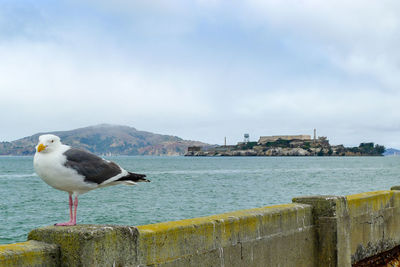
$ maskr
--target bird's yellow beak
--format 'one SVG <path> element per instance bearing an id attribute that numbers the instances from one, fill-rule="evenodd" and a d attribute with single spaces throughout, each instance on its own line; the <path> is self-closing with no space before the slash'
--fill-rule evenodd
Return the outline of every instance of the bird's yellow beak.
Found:
<path id="1" fill-rule="evenodd" d="M 46 147 L 46 146 L 41 143 L 40 143 L 37 148 L 38 153 L 39 152 L 43 151 Z"/>

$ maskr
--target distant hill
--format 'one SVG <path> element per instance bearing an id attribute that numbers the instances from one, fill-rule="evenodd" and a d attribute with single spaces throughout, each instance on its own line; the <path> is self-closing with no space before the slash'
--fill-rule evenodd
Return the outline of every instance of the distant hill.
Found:
<path id="1" fill-rule="evenodd" d="M 176 136 L 164 135 L 143 131 L 139 131 L 132 127 L 106 124 L 93 126 L 67 131 L 48 132 L 60 137 L 63 143 L 75 147 L 84 149 L 100 155 L 183 155 L 187 150 L 188 146 L 207 146 L 208 144 L 196 141 L 184 140 Z M 38 141 L 38 137 L 45 133 L 39 133 L 11 142 L 0 142 L 0 155 L 33 155 L 35 152 L 35 147 Z"/>
<path id="2" fill-rule="evenodd" d="M 388 150 L 387 148 L 383 154 L 385 156 L 394 156 L 392 155 L 400 156 L 400 150 L 392 148 L 388 148 Z"/>

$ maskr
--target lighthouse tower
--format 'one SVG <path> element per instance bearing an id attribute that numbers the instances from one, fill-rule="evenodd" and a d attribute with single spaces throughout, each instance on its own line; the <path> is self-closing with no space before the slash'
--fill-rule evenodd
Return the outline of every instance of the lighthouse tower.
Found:
<path id="1" fill-rule="evenodd" d="M 313 139 L 314 143 L 316 142 L 317 138 L 316 134 L 316 130 L 314 127 L 314 135 Z"/>

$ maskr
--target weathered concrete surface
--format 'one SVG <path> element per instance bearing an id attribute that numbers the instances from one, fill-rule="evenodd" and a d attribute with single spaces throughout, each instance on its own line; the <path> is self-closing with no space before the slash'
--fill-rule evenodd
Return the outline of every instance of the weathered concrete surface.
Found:
<path id="1" fill-rule="evenodd" d="M 139 263 L 144 265 L 165 266 L 275 266 L 279 261 L 279 266 L 317 266 L 315 241 L 315 229 L 312 223 L 311 206 L 299 204 L 286 204 L 255 209 L 245 210 L 200 218 L 142 226 L 138 226 L 139 235 L 138 239 Z"/>
<path id="2" fill-rule="evenodd" d="M 121 226 L 82 225 L 69 227 L 46 227 L 34 230 L 29 235 L 29 239 L 40 240 L 45 242 L 54 243 L 60 246 L 62 266 L 119 266 L 242 266 L 275 266 L 278 262 L 280 266 L 317 266 L 315 239 L 315 228 L 312 224 L 312 206 L 300 204 L 287 204 L 233 212 L 205 217 L 133 227 Z"/>
<path id="3" fill-rule="evenodd" d="M 377 191 L 351 195 L 345 197 L 335 196 L 323 196 L 301 197 L 293 199 L 293 202 L 309 204 L 313 206 L 313 210 L 314 222 L 317 228 L 317 240 L 318 256 L 321 266 L 349 266 L 364 259 L 381 253 L 389 250 L 400 244 L 400 191 L 395 191 Z"/>
<path id="4" fill-rule="evenodd" d="M 346 199 L 344 196 L 306 196 L 304 197 L 294 198 L 292 202 L 310 204 L 313 208 L 313 217 L 317 230 L 317 245 L 319 266 L 339 266 L 344 267 L 351 266 L 350 255 L 350 235 L 349 231 L 350 221 Z"/>
<path id="5" fill-rule="evenodd" d="M 69 227 L 51 226 L 36 229 L 30 232 L 28 236 L 28 240 L 36 240 L 59 245 L 60 249 L 60 256 L 61 266 L 132 266 L 136 265 L 136 251 L 137 231 L 135 227 L 108 225 L 78 225 Z"/>
<path id="6" fill-rule="evenodd" d="M 352 264 L 363 259 L 391 249 L 400 244 L 400 191 L 376 191 L 352 195 L 347 196 L 348 207 L 351 220 L 350 230 L 351 236 L 351 252 Z"/>
<path id="7" fill-rule="evenodd" d="M 0 245 L 0 266 L 14 267 L 30 267 L 59 266 L 59 249 L 57 245 L 34 241 L 29 241 L 25 242 L 5 245 Z"/>

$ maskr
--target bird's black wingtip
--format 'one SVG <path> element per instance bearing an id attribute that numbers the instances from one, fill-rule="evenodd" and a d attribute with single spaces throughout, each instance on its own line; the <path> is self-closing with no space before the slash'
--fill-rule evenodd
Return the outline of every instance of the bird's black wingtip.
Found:
<path id="1" fill-rule="evenodd" d="M 152 182 L 149 180 L 144 178 L 142 178 L 138 180 L 140 181 L 138 182 Z"/>
<path id="2" fill-rule="evenodd" d="M 122 181 L 126 180 L 136 182 L 149 182 L 151 181 L 145 178 L 143 178 L 147 176 L 144 174 L 138 174 L 129 172 L 129 174 L 128 175 L 121 178 L 116 181 Z"/>

